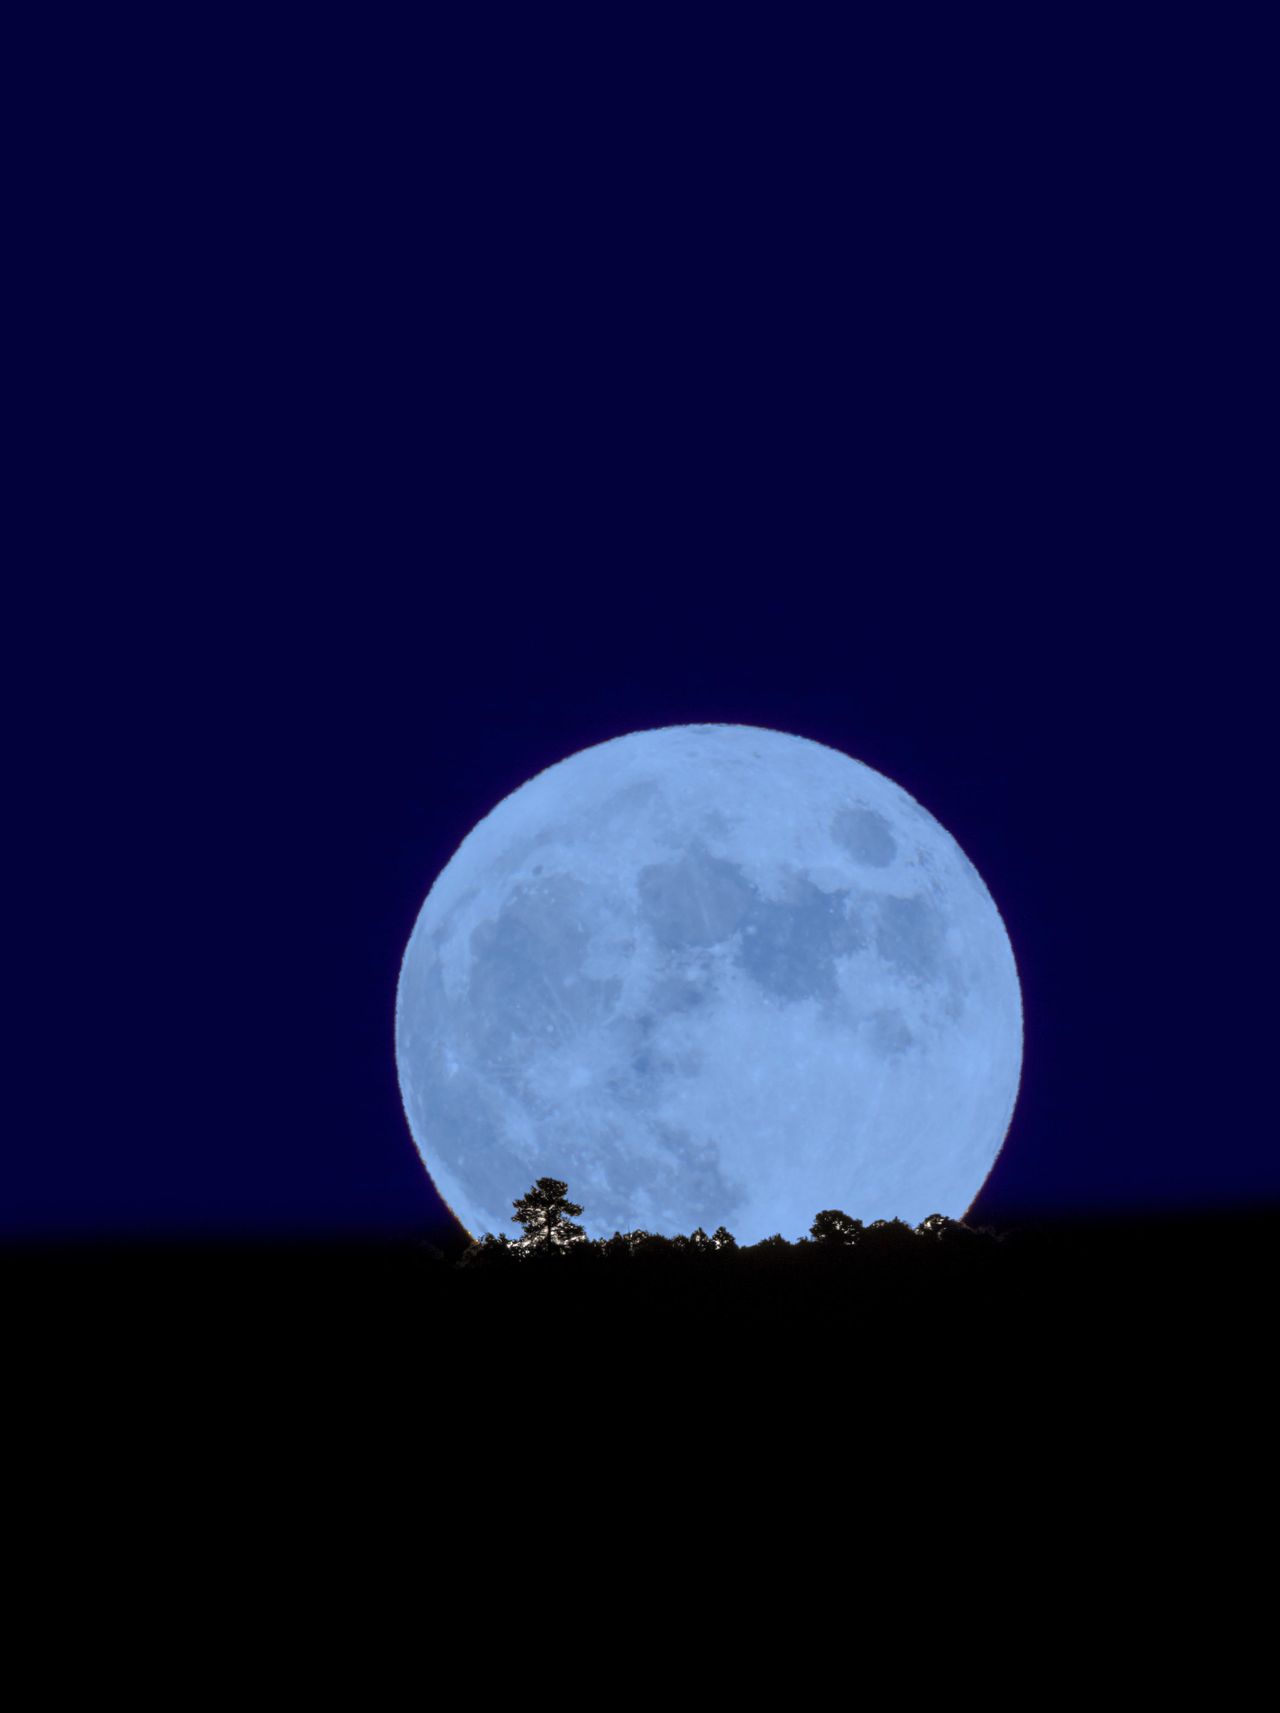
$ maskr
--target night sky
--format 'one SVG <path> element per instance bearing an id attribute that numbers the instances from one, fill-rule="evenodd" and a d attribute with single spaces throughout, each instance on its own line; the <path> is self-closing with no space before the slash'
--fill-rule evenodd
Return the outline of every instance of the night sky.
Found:
<path id="1" fill-rule="evenodd" d="M 1027 1026 L 1022 1090 L 1005 1149 L 974 1211 L 984 1221 L 1275 1204 L 1280 1168 L 1248 1069 L 1269 1050 L 1257 896 L 1266 560 L 1249 507 L 1258 476 L 1254 140 L 1249 102 L 1190 103 L 1150 42 L 1064 61 L 1038 53 L 957 93 L 951 43 L 873 64 L 815 40 L 762 88 L 768 42 L 697 44 L 646 69 L 577 39 L 561 86 L 530 92 L 525 44 L 357 43 L 315 35 L 169 81 L 68 141 L 52 127 L 34 150 L 68 261 L 49 268 L 46 309 L 59 329 L 30 419 L 43 523 L 9 649 L 21 692 L 19 767 L 39 836 L 18 934 L 32 956 L 23 1056 L 34 1090 L 8 1149 L 2 1229 L 41 1236 L 443 1234 L 446 1224 L 402 1119 L 392 1052 L 398 962 L 429 885 L 475 822 L 538 770 L 623 732 L 689 721 L 761 724 L 829 744 L 889 775 L 939 819 L 977 866 L 1003 915 L 1020 969 Z"/>

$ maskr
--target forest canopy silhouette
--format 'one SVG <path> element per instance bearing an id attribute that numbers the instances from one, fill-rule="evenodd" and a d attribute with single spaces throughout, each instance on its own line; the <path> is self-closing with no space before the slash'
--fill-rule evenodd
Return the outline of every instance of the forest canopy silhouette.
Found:
<path id="1" fill-rule="evenodd" d="M 811 1260 L 824 1266 L 837 1258 L 902 1259 L 928 1248 L 976 1254 L 1001 1242 L 994 1232 L 934 1213 L 914 1228 L 900 1219 L 878 1219 L 867 1224 L 839 1209 L 818 1210 L 807 1235 L 792 1242 L 777 1232 L 752 1245 L 741 1245 L 723 1224 L 710 1233 L 699 1227 L 687 1234 L 668 1235 L 637 1228 L 602 1239 L 590 1239 L 577 1221 L 585 1207 L 569 1199 L 568 1183 L 545 1175 L 513 1203 L 513 1223 L 521 1228 L 518 1238 L 492 1232 L 474 1241 L 459 1255 L 458 1266 L 470 1269 L 509 1266 L 519 1262 L 548 1260 L 569 1261 L 580 1267 L 640 1259 L 650 1263 L 665 1261 L 672 1264 L 733 1257 L 736 1265 L 776 1262 L 784 1255 L 803 1263 Z"/>

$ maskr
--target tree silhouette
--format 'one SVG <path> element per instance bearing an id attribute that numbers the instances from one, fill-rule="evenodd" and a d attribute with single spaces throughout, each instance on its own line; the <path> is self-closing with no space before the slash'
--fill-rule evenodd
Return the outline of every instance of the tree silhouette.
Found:
<path id="1" fill-rule="evenodd" d="M 817 1214 L 810 1228 L 810 1234 L 815 1242 L 843 1247 L 851 1246 L 857 1242 L 863 1231 L 863 1223 L 836 1209 L 826 1209 Z"/>
<path id="2" fill-rule="evenodd" d="M 700 1225 L 689 1235 L 677 1235 L 672 1238 L 672 1243 L 675 1249 L 682 1254 L 701 1256 L 709 1255 L 714 1249 L 713 1240 Z"/>
<path id="3" fill-rule="evenodd" d="M 945 1238 L 951 1227 L 957 1222 L 939 1213 L 935 1213 L 926 1217 L 916 1228 L 917 1234 L 922 1236 L 936 1238 Z"/>
<path id="4" fill-rule="evenodd" d="M 572 1221 L 583 1212 L 583 1207 L 567 1200 L 567 1182 L 543 1176 L 524 1196 L 513 1202 L 515 1221 L 524 1228 L 524 1236 L 519 1241 L 526 1249 L 546 1252 L 575 1243 L 584 1238 L 584 1229 Z"/>
<path id="5" fill-rule="evenodd" d="M 917 1235 L 914 1229 L 899 1217 L 888 1220 L 877 1219 L 864 1229 L 859 1241 L 860 1253 L 877 1260 L 891 1261 L 909 1256 L 916 1247 Z"/>
<path id="6" fill-rule="evenodd" d="M 493 1268 L 514 1264 L 518 1257 L 505 1235 L 490 1233 L 472 1243 L 458 1259 L 457 1266 L 464 1269 Z"/>

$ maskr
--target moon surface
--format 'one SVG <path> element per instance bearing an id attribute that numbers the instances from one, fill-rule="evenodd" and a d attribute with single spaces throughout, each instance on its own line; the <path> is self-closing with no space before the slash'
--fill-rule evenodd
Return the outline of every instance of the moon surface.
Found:
<path id="1" fill-rule="evenodd" d="M 415 1143 L 440 1194 L 471 1233 L 516 1232 L 510 1204 L 544 1174 L 565 1180 L 591 1237 L 638 1229 L 669 1234 L 725 1225 L 743 1242 L 804 1235 L 818 1210 L 833 1206 L 864 1220 L 964 1214 L 990 1171 L 1010 1124 L 1021 1072 L 1022 1008 L 1014 956 L 999 912 L 977 871 L 938 821 L 888 778 L 824 744 L 772 730 L 725 723 L 642 730 L 579 752 L 528 780 L 474 827 L 431 887 L 404 954 L 396 1000 L 396 1058 L 404 1108 Z"/>

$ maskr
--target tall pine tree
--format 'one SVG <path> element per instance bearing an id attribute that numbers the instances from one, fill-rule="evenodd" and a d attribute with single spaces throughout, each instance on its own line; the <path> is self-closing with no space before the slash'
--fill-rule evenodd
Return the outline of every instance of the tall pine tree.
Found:
<path id="1" fill-rule="evenodd" d="M 572 1221 L 583 1212 L 583 1207 L 567 1200 L 567 1183 L 548 1177 L 541 1177 L 530 1191 L 513 1203 L 515 1221 L 524 1228 L 524 1236 L 519 1240 L 522 1246 L 540 1251 L 560 1248 L 584 1238 L 584 1228 Z"/>

